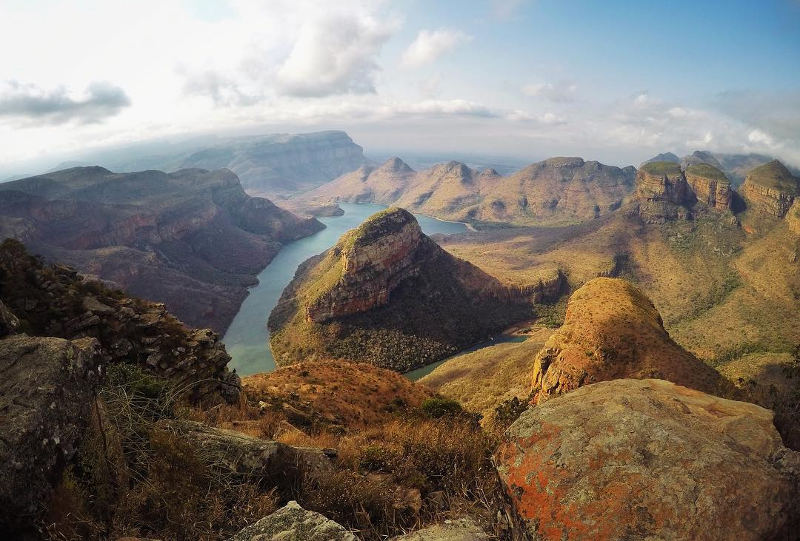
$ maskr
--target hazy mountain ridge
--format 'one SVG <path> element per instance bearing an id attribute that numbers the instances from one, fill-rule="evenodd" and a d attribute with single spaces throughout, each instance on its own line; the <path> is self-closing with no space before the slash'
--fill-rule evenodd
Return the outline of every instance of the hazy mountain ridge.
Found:
<path id="1" fill-rule="evenodd" d="M 169 308 L 190 324 L 210 326 L 221 333 L 234 316 L 249 286 L 255 284 L 255 276 L 275 256 L 282 243 L 302 237 L 323 228 L 317 220 L 299 218 L 264 199 L 251 197 L 244 192 L 236 175 L 229 171 L 183 170 L 169 174 L 158 171 L 116 174 L 97 166 L 71 169 L 0 184 L 0 236 L 17 238 L 37 253 L 75 266 L 83 272 L 111 281 L 143 297 L 166 302 Z"/>
<path id="2" fill-rule="evenodd" d="M 507 176 L 502 176 L 492 169 L 474 170 L 462 163 L 453 161 L 416 173 L 399 158 L 393 158 L 378 167 L 363 167 L 297 198 L 301 200 L 321 204 L 333 201 L 368 202 L 395 204 L 414 211 L 450 220 L 476 223 L 501 222 L 519 225 L 576 223 L 604 215 L 620 207 L 633 190 L 635 171 L 633 167 L 620 168 L 578 158 L 553 158 L 533 164 Z"/>

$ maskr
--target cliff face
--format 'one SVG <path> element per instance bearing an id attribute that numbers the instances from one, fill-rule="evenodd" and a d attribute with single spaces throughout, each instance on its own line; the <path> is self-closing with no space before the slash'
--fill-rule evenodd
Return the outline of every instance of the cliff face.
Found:
<path id="1" fill-rule="evenodd" d="M 688 184 L 698 201 L 712 208 L 719 210 L 731 210 L 731 191 L 730 182 L 720 170 L 705 164 L 699 164 L 697 165 L 689 165 L 685 171 L 685 176 Z"/>
<path id="2" fill-rule="evenodd" d="M 240 385 L 236 374 L 228 372 L 227 365 L 230 359 L 216 334 L 207 329 L 190 329 L 166 311 L 164 305 L 125 296 L 122 292 L 106 288 L 103 284 L 93 281 L 62 265 L 46 266 L 28 254 L 19 242 L 7 238 L 0 246 L 0 300 L 17 321 L 14 330 L 37 336 L 56 337 L 69 340 L 94 339 L 97 345 L 96 360 L 97 364 L 116 363 L 136 364 L 157 376 L 166 378 L 186 389 L 196 399 L 219 396 L 232 403 L 238 399 Z"/>
<path id="3" fill-rule="evenodd" d="M 213 169 L 228 168 L 238 175 L 246 189 L 264 193 L 286 195 L 299 191 L 310 189 L 360 167 L 365 161 L 362 147 L 356 144 L 344 131 L 326 131 L 306 134 L 286 134 L 232 139 L 211 147 L 196 151 L 182 159 L 179 167 Z"/>
<path id="4" fill-rule="evenodd" d="M 800 184 L 797 178 L 793 176 L 783 164 L 776 160 L 756 168 L 749 172 L 742 187 L 742 193 L 748 202 L 758 213 L 783 219 L 800 191 Z"/>
<path id="5" fill-rule="evenodd" d="M 541 292 L 536 288 L 509 288 L 471 264 L 453 257 L 422 233 L 414 217 L 404 209 L 394 208 L 374 215 L 358 228 L 344 235 L 333 249 L 302 264 L 270 316 L 271 346 L 277 362 L 283 364 L 317 358 L 341 358 L 368 362 L 400 371 L 405 371 L 434 361 L 486 338 L 530 314 L 530 299 Z"/>
<path id="6" fill-rule="evenodd" d="M 12 182 L 0 184 L 0 237 L 14 237 L 26 243 L 31 250 L 46 257 L 73 265 L 82 271 L 116 283 L 136 295 L 166 303 L 168 308 L 190 324 L 224 331 L 246 294 L 246 288 L 255 283 L 255 276 L 272 258 L 283 243 L 311 234 L 324 227 L 314 219 L 301 219 L 264 199 L 250 197 L 243 190 L 236 175 L 229 171 L 183 170 L 170 174 L 157 171 L 115 174 L 98 166 L 66 170 Z"/>
<path id="7" fill-rule="evenodd" d="M 636 177 L 636 197 L 639 202 L 639 213 L 647 223 L 661 223 L 679 218 L 684 219 L 690 215 L 688 208 L 694 201 L 694 196 L 679 164 L 671 162 L 651 162 L 643 165 L 638 171 Z"/>
<path id="8" fill-rule="evenodd" d="M 676 344 L 664 329 L 660 315 L 650 300 L 639 290 L 628 282 L 618 279 L 598 278 L 588 282 L 570 297 L 563 326 L 550 337 L 535 359 L 532 386 L 535 402 L 539 403 L 582 386 L 601 381 L 622 378 L 658 378 L 717 394 L 731 390 L 718 373 Z"/>
<path id="9" fill-rule="evenodd" d="M 631 167 L 619 168 L 577 158 L 552 158 L 529 166 L 509 176 L 502 176 L 492 169 L 475 170 L 458 161 L 440 164 L 424 171 L 414 172 L 397 157 L 374 169 L 367 168 L 343 176 L 301 197 L 305 200 L 322 203 L 336 200 L 395 204 L 412 210 L 450 220 L 478 222 L 503 222 L 523 225 L 571 223 L 592 219 L 615 210 L 633 190 L 635 170 Z"/>

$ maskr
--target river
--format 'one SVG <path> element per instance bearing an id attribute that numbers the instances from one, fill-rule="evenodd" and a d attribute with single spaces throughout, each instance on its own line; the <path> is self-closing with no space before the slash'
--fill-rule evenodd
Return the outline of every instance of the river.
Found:
<path id="1" fill-rule="evenodd" d="M 327 228 L 310 236 L 284 246 L 271 262 L 258 276 L 259 284 L 250 289 L 249 293 L 224 336 L 223 341 L 232 359 L 229 366 L 242 376 L 260 372 L 269 372 L 275 370 L 275 363 L 268 344 L 269 338 L 266 322 L 269 314 L 277 303 L 283 290 L 293 277 L 298 265 L 310 257 L 318 254 L 333 246 L 345 232 L 356 227 L 372 214 L 386 208 L 380 205 L 339 203 L 345 212 L 344 216 L 319 218 Z M 425 216 L 415 215 L 423 231 L 427 234 L 452 234 L 466 231 L 466 225 L 459 223 L 442 221 Z"/>

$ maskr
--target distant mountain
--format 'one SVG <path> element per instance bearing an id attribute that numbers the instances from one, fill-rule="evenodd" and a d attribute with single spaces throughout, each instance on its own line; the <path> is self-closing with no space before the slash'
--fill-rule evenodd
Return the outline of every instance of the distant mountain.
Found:
<path id="1" fill-rule="evenodd" d="M 271 196 L 286 195 L 311 189 L 359 167 L 366 162 L 362 149 L 344 131 L 322 131 L 303 134 L 276 134 L 187 141 L 159 148 L 153 145 L 135 146 L 100 152 L 85 158 L 63 162 L 55 169 L 59 170 L 82 165 L 97 164 L 117 172 L 131 172 L 152 169 L 171 172 L 187 168 L 217 169 L 228 168 L 236 174 L 246 190 Z"/>
<path id="2" fill-rule="evenodd" d="M 667 153 L 662 153 L 655 156 L 643 162 L 643 164 L 654 162 L 669 162 L 680 163 L 681 159 L 675 154 L 670 152 L 665 152 Z"/>
<path id="3" fill-rule="evenodd" d="M 453 161 L 417 173 L 399 158 L 393 158 L 378 167 L 365 166 L 301 196 L 303 200 L 324 203 L 336 201 L 370 202 L 399 205 L 410 210 L 444 219 L 476 223 L 485 222 L 501 222 L 522 225 L 551 225 L 581 222 L 606 214 L 618 208 L 633 190 L 635 171 L 633 167 L 620 168 L 578 158 L 553 158 L 533 164 L 508 176 L 502 176 L 492 169 L 475 170 L 462 163 Z"/>
<path id="4" fill-rule="evenodd" d="M 276 206 L 266 199 L 251 197 L 244 192 L 237 176 L 229 170 L 188 169 L 169 174 L 157 171 L 118 174 L 98 166 L 75 168 L 0 184 L 0 238 L 11 237 L 24 242 L 32 252 L 72 265 L 83 272 L 113 282 L 138 296 L 165 303 L 181 319 L 194 326 L 209 326 L 219 332 L 224 332 L 246 294 L 246 288 L 256 283 L 256 276 L 276 254 L 281 244 L 310 234 L 325 227 L 314 219 L 302 219 Z"/>
<path id="5" fill-rule="evenodd" d="M 774 158 L 766 155 L 751 153 L 747 154 L 719 153 L 698 150 L 681 158 L 670 152 L 659 154 L 647 160 L 643 164 L 660 161 L 680 163 L 683 170 L 690 165 L 707 164 L 723 171 L 735 188 L 743 183 L 747 172 L 754 168 L 772 161 Z"/>

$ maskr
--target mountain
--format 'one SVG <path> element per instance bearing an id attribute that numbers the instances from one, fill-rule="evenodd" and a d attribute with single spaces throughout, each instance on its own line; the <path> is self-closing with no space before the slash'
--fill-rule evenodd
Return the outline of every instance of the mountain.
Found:
<path id="1" fill-rule="evenodd" d="M 247 196 L 234 172 L 227 170 L 188 169 L 169 174 L 162 172 L 113 173 L 101 167 L 80 167 L 0 184 L 0 238 L 18 238 L 37 254 L 72 265 L 84 272 L 112 282 L 136 295 L 166 303 L 168 308 L 189 324 L 209 326 L 219 332 L 224 332 L 259 273 L 275 255 L 283 243 L 311 234 L 324 226 L 314 219 L 301 219 L 264 199 Z"/>
<path id="2" fill-rule="evenodd" d="M 86 154 L 79 159 L 62 162 L 56 169 L 65 169 L 80 165 L 98 164 L 117 172 L 132 172 L 151 169 L 172 172 L 187 168 L 216 169 L 231 169 L 240 179 L 243 187 L 251 193 L 277 197 L 311 189 L 359 167 L 365 163 L 362 146 L 357 145 L 344 131 L 323 131 L 301 134 L 275 134 L 218 138 L 197 138 L 192 140 L 134 145 Z"/>
<path id="3" fill-rule="evenodd" d="M 653 162 L 666 162 L 681 163 L 681 158 L 671 152 L 667 152 L 665 153 L 661 153 L 643 162 L 642 165 Z"/>
<path id="4" fill-rule="evenodd" d="M 635 172 L 633 167 L 619 168 L 577 158 L 553 158 L 533 164 L 508 176 L 502 176 L 492 169 L 475 170 L 458 161 L 441 164 L 420 172 L 414 171 L 398 158 L 393 158 L 378 167 L 365 166 L 301 196 L 303 200 L 324 203 L 334 201 L 371 202 L 396 205 L 443 219 L 475 223 L 500 222 L 522 225 L 543 224 L 552 225 L 582 222 L 607 214 L 620 207 L 633 188 Z"/>
<path id="5" fill-rule="evenodd" d="M 748 204 L 754 208 L 758 213 L 779 218 L 786 216 L 796 196 L 800 195 L 800 178 L 795 177 L 781 162 L 774 160 L 750 171 L 747 175 L 741 190 Z"/>
<path id="6" fill-rule="evenodd" d="M 717 371 L 702 362 L 675 343 L 664 329 L 661 317 L 651 300 L 626 280 L 607 278 L 597 278 L 586 283 L 570 297 L 563 325 L 547 341 L 534 360 L 532 380 L 533 400 L 540 403 L 585 385 L 606 380 L 632 378 L 638 379 L 653 378 L 662 379 L 721 396 L 730 395 L 733 388 Z"/>
<path id="7" fill-rule="evenodd" d="M 235 138 L 191 153 L 180 160 L 179 168 L 230 169 L 240 177 L 243 186 L 246 190 L 271 194 L 287 194 L 310 189 L 359 167 L 365 162 L 362 147 L 354 143 L 346 133 L 341 131 L 327 131 L 305 134 L 285 134 L 266 136 Z"/>
<path id="8" fill-rule="evenodd" d="M 704 163 L 689 166 L 682 170 L 680 164 L 668 161 L 652 161 L 642 165 L 636 174 L 636 190 L 634 199 L 638 202 L 638 212 L 648 223 L 661 223 L 677 219 L 686 219 L 691 217 L 696 203 L 700 203 L 706 207 L 722 211 L 731 210 L 733 197 L 728 179 L 718 168 Z"/>
<path id="9" fill-rule="evenodd" d="M 670 152 L 659 154 L 645 161 L 642 165 L 651 162 L 663 161 L 680 163 L 683 170 L 692 165 L 707 164 L 721 170 L 736 188 L 742 184 L 748 172 L 754 168 L 774 160 L 774 158 L 766 155 L 751 153 L 747 154 L 725 153 L 698 150 L 681 158 Z"/>
<path id="10" fill-rule="evenodd" d="M 623 277 L 637 285 L 655 304 L 663 318 L 664 328 L 676 343 L 700 359 L 716 367 L 757 366 L 759 374 L 742 381 L 767 382 L 769 373 L 780 373 L 789 353 L 800 340 L 800 315 L 797 311 L 797 300 L 800 296 L 800 235 L 794 206 L 782 219 L 753 207 L 743 212 L 719 211 L 696 201 L 691 207 L 673 203 L 669 198 L 687 195 L 697 197 L 681 176 L 678 164 L 670 163 L 653 175 L 641 170 L 642 191 L 653 197 L 656 203 L 693 219 L 649 219 L 639 213 L 646 204 L 635 200 L 615 213 L 586 224 L 554 228 L 538 227 L 480 231 L 439 240 L 444 249 L 508 283 L 526 283 L 548 273 L 563 272 L 571 292 L 598 276 Z"/>
<path id="11" fill-rule="evenodd" d="M 515 321 L 523 319 L 531 313 L 530 297 L 541 294 L 541 283 L 527 289 L 508 287 L 471 264 L 452 256 L 423 234 L 415 218 L 406 209 L 390 208 L 371 217 L 356 229 L 345 234 L 334 247 L 302 264 L 269 317 L 270 344 L 277 363 L 283 365 L 314 358 L 337 358 L 367 362 L 399 371 L 406 371 L 435 361 L 489 337 Z"/>

